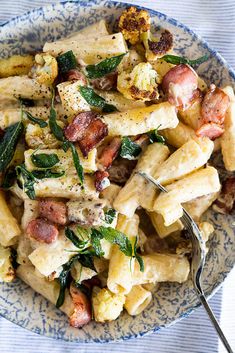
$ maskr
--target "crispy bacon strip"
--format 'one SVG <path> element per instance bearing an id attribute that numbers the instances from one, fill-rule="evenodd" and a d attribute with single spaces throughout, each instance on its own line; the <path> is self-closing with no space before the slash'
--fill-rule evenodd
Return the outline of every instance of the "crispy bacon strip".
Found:
<path id="1" fill-rule="evenodd" d="M 190 104 L 195 91 L 197 88 L 198 81 L 198 77 L 195 71 L 189 66 L 184 64 L 179 64 L 181 65 L 177 65 L 168 71 L 163 78 L 162 82 L 162 86 L 163 90 L 167 95 L 169 103 L 170 103 L 183 110 L 187 108 Z"/>
<path id="2" fill-rule="evenodd" d="M 108 169 L 111 165 L 113 161 L 117 156 L 121 145 L 121 139 L 118 137 L 114 137 L 107 146 L 106 145 L 102 151 L 101 155 L 99 158 L 99 164 L 101 164 L 104 169 Z"/>
<path id="3" fill-rule="evenodd" d="M 86 85 L 87 83 L 87 81 L 85 75 L 77 69 L 73 69 L 69 70 L 66 74 L 66 79 L 69 81 L 80 81 L 82 85 L 83 84 Z"/>
<path id="4" fill-rule="evenodd" d="M 98 118 L 94 118 L 84 132 L 82 137 L 83 138 L 79 139 L 78 144 L 85 158 L 87 156 L 90 150 L 91 150 L 108 135 L 108 128 L 106 124 L 100 119 Z"/>
<path id="5" fill-rule="evenodd" d="M 136 136 L 136 139 L 135 137 L 134 142 L 140 146 L 141 148 L 146 147 L 149 143 L 149 136 L 147 134 L 144 134 Z"/>
<path id="6" fill-rule="evenodd" d="M 83 112 L 78 114 L 73 120 L 70 124 L 65 127 L 64 132 L 65 137 L 70 141 L 74 142 L 80 139 L 84 136 L 86 129 L 89 125 L 91 123 L 92 119 L 95 119 L 97 115 L 96 113 L 91 111 L 86 111 L 88 112 Z"/>
<path id="7" fill-rule="evenodd" d="M 207 123 L 205 124 L 204 124 L 196 131 L 196 135 L 199 137 L 207 137 L 211 139 L 212 140 L 214 140 L 219 137 L 224 133 L 224 129 L 222 125 L 219 125 L 215 123 Z"/>
<path id="8" fill-rule="evenodd" d="M 53 242 L 57 239 L 58 235 L 58 230 L 56 226 L 42 219 L 38 218 L 29 222 L 28 227 L 27 225 L 26 233 L 30 238 L 34 239 L 39 242 L 49 244 Z"/>
<path id="9" fill-rule="evenodd" d="M 213 206 L 213 209 L 220 213 L 224 214 L 231 213 L 234 207 L 235 201 L 235 177 L 231 177 L 231 178 L 226 179 L 223 185 L 221 193 L 218 198 L 215 202 Z"/>
<path id="10" fill-rule="evenodd" d="M 80 290 L 73 285 L 71 285 L 70 288 L 70 292 L 74 306 L 74 311 L 72 315 L 70 317 L 70 324 L 72 327 L 79 328 L 85 325 L 89 322 L 90 322 L 92 317 L 91 304 L 89 300 L 85 294 Z"/>
<path id="11" fill-rule="evenodd" d="M 92 80 L 92 84 L 94 88 L 101 90 L 107 91 L 115 89 L 117 86 L 117 79 L 118 73 L 116 72 L 112 72 L 100 78 L 94 79 Z"/>
<path id="12" fill-rule="evenodd" d="M 46 200 L 40 200 L 39 203 L 39 217 L 41 218 L 45 218 L 49 221 L 62 225 L 65 225 L 67 221 L 67 217 L 66 212 L 67 214 L 66 206 L 63 202 L 59 201 L 55 201 L 44 199 Z"/>
<path id="13" fill-rule="evenodd" d="M 109 181 L 108 176 L 109 178 L 109 173 L 106 171 L 96 171 L 95 174 L 95 186 L 96 190 L 100 192 L 104 189 L 109 185 Z"/>
<path id="14" fill-rule="evenodd" d="M 213 84 L 214 85 L 211 85 L 203 100 L 201 110 L 202 124 L 213 123 L 219 124 L 220 125 L 224 123 L 225 115 L 226 112 L 229 106 L 230 100 L 227 94 Z"/>

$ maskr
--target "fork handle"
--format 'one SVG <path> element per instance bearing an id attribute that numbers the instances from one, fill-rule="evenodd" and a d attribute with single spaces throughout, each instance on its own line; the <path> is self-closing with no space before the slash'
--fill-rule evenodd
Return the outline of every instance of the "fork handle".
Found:
<path id="1" fill-rule="evenodd" d="M 233 351 L 226 338 L 219 324 L 210 307 L 204 295 L 202 294 L 199 295 L 200 300 L 204 307 L 213 325 L 226 349 L 228 353 L 233 353 Z"/>

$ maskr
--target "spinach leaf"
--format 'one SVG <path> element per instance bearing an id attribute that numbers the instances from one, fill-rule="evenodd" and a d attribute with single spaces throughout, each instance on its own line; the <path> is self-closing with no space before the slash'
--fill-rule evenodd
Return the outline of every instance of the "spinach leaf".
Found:
<path id="1" fill-rule="evenodd" d="M 48 123 L 45 121 L 41 119 L 37 118 L 33 116 L 32 115 L 31 113 L 24 110 L 23 111 L 23 112 L 30 121 L 36 123 L 34 124 L 38 124 L 41 128 L 44 128 L 48 126 Z"/>
<path id="2" fill-rule="evenodd" d="M 36 181 L 35 177 L 32 173 L 27 170 L 24 164 L 23 164 L 16 167 L 16 171 L 17 179 L 20 184 L 20 187 L 22 187 L 24 192 L 27 194 L 30 199 L 34 200 L 36 197 L 35 191 L 34 189 L 34 185 Z"/>
<path id="3" fill-rule="evenodd" d="M 119 247 L 120 251 L 121 251 L 127 256 L 132 256 L 132 245 L 130 241 L 126 235 L 119 231 L 113 228 L 109 227 L 106 228 L 106 227 L 101 226 L 99 229 L 100 234 L 104 237 L 103 238 L 113 244 L 117 244 Z"/>
<path id="4" fill-rule="evenodd" d="M 116 216 L 117 212 L 115 209 L 111 208 L 110 208 L 106 210 L 105 213 L 105 222 L 109 224 L 112 224 L 113 221 Z"/>
<path id="5" fill-rule="evenodd" d="M 14 155 L 16 146 L 24 130 L 23 122 L 19 122 L 15 124 L 10 126 L 11 127 L 6 128 L 5 133 L 3 137 L 0 142 L 0 172 L 3 172 L 7 167 L 10 163 Z"/>
<path id="6" fill-rule="evenodd" d="M 53 94 L 51 104 L 49 120 L 49 124 L 51 131 L 56 138 L 57 139 L 60 141 L 64 141 L 63 129 L 58 125 L 56 119 L 57 119 L 57 115 L 56 111 L 54 107 L 54 91 Z"/>
<path id="7" fill-rule="evenodd" d="M 138 241 L 137 237 L 136 237 L 134 245 L 134 250 L 133 248 L 134 253 L 134 257 L 135 257 L 139 264 L 140 270 L 142 272 L 144 272 L 144 264 L 143 259 L 137 252 L 137 239 Z"/>
<path id="8" fill-rule="evenodd" d="M 158 134 L 158 128 L 149 132 L 148 133 L 150 143 L 154 143 L 156 142 L 160 143 L 165 144 L 165 140 L 164 137 Z"/>
<path id="9" fill-rule="evenodd" d="M 141 152 L 142 150 L 140 146 L 134 142 L 128 137 L 124 137 L 122 140 L 122 142 L 120 152 L 120 156 L 123 158 L 131 160 L 135 159 Z"/>
<path id="10" fill-rule="evenodd" d="M 80 254 L 80 256 L 78 260 L 81 265 L 85 267 L 89 268 L 96 272 L 97 272 L 94 265 L 94 262 L 92 254 Z"/>
<path id="11" fill-rule="evenodd" d="M 83 241 L 85 240 L 80 240 L 78 236 L 76 236 L 75 232 L 69 228 L 67 226 L 65 229 L 65 235 L 78 249 L 83 250 L 84 248 L 88 243 L 88 241 L 87 240 Z"/>
<path id="12" fill-rule="evenodd" d="M 117 111 L 117 108 L 114 106 L 106 103 L 104 98 L 103 98 L 97 94 L 95 92 L 91 87 L 85 86 L 80 86 L 79 89 L 82 96 L 87 102 L 89 105 L 100 108 L 104 112 L 110 112 Z"/>
<path id="13" fill-rule="evenodd" d="M 16 176 L 16 173 L 15 168 L 9 168 L 4 175 L 4 178 L 2 183 L 1 188 L 6 189 L 10 188 L 13 184 L 15 180 Z"/>
<path id="14" fill-rule="evenodd" d="M 65 291 L 69 281 L 69 274 L 72 267 L 72 266 L 76 260 L 78 260 L 80 255 L 79 254 L 75 254 L 65 265 L 64 263 L 63 268 L 59 276 L 60 290 L 58 298 L 56 303 L 56 307 L 58 308 L 63 305 L 65 297 Z"/>
<path id="15" fill-rule="evenodd" d="M 18 269 L 17 268 L 19 265 L 17 261 L 17 251 L 13 248 L 11 248 L 11 262 L 14 269 Z"/>
<path id="16" fill-rule="evenodd" d="M 96 229 L 92 229 L 91 232 L 91 244 L 94 250 L 97 257 L 101 257 L 104 256 L 104 251 L 103 253 L 102 247 L 100 241 L 102 238 L 103 240 L 103 235 Z"/>
<path id="17" fill-rule="evenodd" d="M 111 72 L 114 71 L 121 61 L 123 57 L 126 54 L 123 54 L 109 58 L 106 59 L 95 65 L 90 65 L 86 66 L 87 75 L 89 79 L 93 79 L 102 77 Z"/>
<path id="18" fill-rule="evenodd" d="M 172 55 L 167 54 L 160 59 L 162 59 L 167 62 L 173 64 L 177 65 L 180 64 L 187 64 L 191 66 L 199 65 L 208 60 L 209 55 L 205 55 L 194 60 L 191 60 L 183 57 Z"/>
<path id="19" fill-rule="evenodd" d="M 70 146 L 70 144 L 71 142 L 67 140 L 65 140 L 62 145 L 63 146 L 61 146 L 64 152 L 67 152 Z"/>
<path id="20" fill-rule="evenodd" d="M 61 73 L 65 73 L 72 69 L 76 68 L 77 66 L 77 61 L 75 56 L 72 50 L 69 51 L 62 54 L 57 57 L 57 61 L 59 69 L 59 70 Z"/>
<path id="21" fill-rule="evenodd" d="M 33 154 L 31 155 L 31 159 L 34 165 L 39 168 L 43 168 L 48 169 L 46 168 L 51 168 L 56 165 L 59 161 L 58 155 L 53 153 L 51 154 L 42 153 L 40 154 Z"/>
<path id="22" fill-rule="evenodd" d="M 72 154 L 73 161 L 76 171 L 81 183 L 81 185 L 83 185 L 84 179 L 84 175 L 83 168 L 80 162 L 80 161 L 76 148 L 73 143 L 70 142 L 69 144 Z"/>
<path id="23" fill-rule="evenodd" d="M 64 171 L 59 172 L 55 172 L 49 169 L 45 170 L 35 170 L 30 173 L 37 179 L 52 178 L 58 178 L 62 177 L 65 173 Z"/>

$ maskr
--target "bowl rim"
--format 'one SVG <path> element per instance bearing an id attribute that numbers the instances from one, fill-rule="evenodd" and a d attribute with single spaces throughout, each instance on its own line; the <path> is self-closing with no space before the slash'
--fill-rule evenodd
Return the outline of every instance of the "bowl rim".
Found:
<path id="1" fill-rule="evenodd" d="M 2 314 L 0 309 L 0 316 L 17 325 L 29 331 L 48 338 L 60 340 L 73 343 L 97 343 L 120 342 L 149 335 L 171 326 L 192 314 L 196 309 L 202 306 L 201 302 L 197 299 L 195 303 L 189 309 L 185 311 L 177 318 L 171 322 L 164 325 L 156 326 L 148 330 L 130 334 L 114 339 L 101 339 L 97 340 L 83 339 L 78 338 L 72 339 L 68 337 L 56 337 L 48 331 L 46 334 L 39 332 L 35 329 L 29 328 L 20 323 L 15 319 L 8 317 L 7 314 Z M 134 6 L 139 9 L 146 10 L 150 13 L 151 16 L 162 17 L 163 15 L 163 21 L 181 29 L 201 43 L 202 48 L 207 50 L 213 58 L 217 59 L 219 63 L 227 69 L 230 77 L 235 82 L 235 71 L 231 65 L 226 61 L 220 53 L 210 46 L 208 42 L 195 32 L 189 27 L 178 20 L 159 11 L 143 6 L 137 5 L 132 3 L 109 0 L 92 0 L 92 5 L 99 5 L 104 1 L 114 5 L 129 6 Z M 49 11 L 60 6 L 64 7 L 67 4 L 79 4 L 83 7 L 87 7 L 88 3 L 81 0 L 66 0 L 58 3 L 54 3 L 35 8 L 26 12 L 21 15 L 16 16 L 5 22 L 0 25 L 0 28 L 13 26 L 23 20 L 27 21 L 33 13 L 43 14 L 46 8 Z M 210 289 L 206 295 L 207 299 L 209 299 L 214 296 L 216 292 L 220 289 L 228 276 L 235 266 L 235 260 L 232 266 L 228 266 L 227 270 L 222 272 L 222 276 L 218 280 Z"/>

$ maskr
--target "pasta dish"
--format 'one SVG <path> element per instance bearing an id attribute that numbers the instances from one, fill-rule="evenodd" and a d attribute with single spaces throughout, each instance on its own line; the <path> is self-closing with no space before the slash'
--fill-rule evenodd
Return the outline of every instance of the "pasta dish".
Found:
<path id="1" fill-rule="evenodd" d="M 230 177 L 220 182 L 218 171 L 210 161 L 212 153 L 221 151 L 225 168 L 229 171 L 235 171 L 235 98 L 232 86 L 218 87 L 212 82 L 209 86 L 196 72 L 197 68 L 209 59 L 206 55 L 191 59 L 175 55 L 173 34 L 166 29 L 153 30 L 148 12 L 131 6 L 122 13 L 114 29 L 109 31 L 104 19 L 64 39 L 45 43 L 41 52 L 0 59 L 0 281 L 12 282 L 17 276 L 68 315 L 70 326 L 79 328 L 91 321 L 103 322 L 116 320 L 124 309 L 130 315 L 139 315 L 151 302 L 154 288 L 161 282 L 185 282 L 189 276 L 192 245 L 181 222 L 184 207 L 197 223 L 206 244 L 215 227 L 202 217 L 209 207 L 220 213 L 232 212 L 235 196 L 235 179 Z M 166 187 L 168 193 L 162 193 L 140 176 L 138 170 L 149 174 Z"/>

